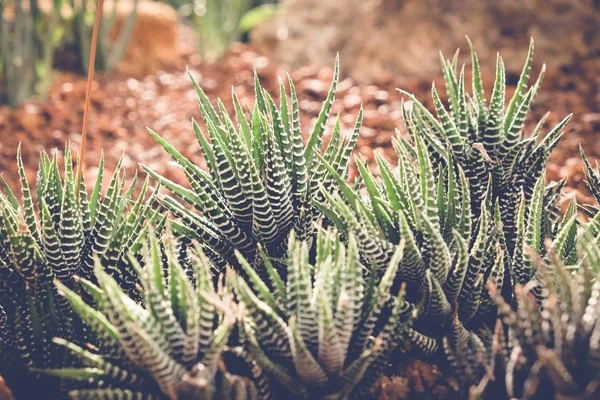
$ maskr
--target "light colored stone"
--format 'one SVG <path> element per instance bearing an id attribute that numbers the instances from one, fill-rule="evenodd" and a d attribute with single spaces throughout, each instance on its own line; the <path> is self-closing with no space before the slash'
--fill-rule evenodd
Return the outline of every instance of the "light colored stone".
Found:
<path id="1" fill-rule="evenodd" d="M 129 42 L 124 54 L 116 69 L 120 72 L 138 76 L 150 73 L 162 67 L 176 64 L 181 54 L 178 48 L 179 20 L 177 12 L 170 6 L 166 4 L 148 0 L 139 0 L 137 7 L 137 14 Z M 117 4 L 117 18 L 110 35 L 113 40 L 118 36 L 124 23 L 131 13 L 133 6 L 133 0 L 119 0 Z M 108 1 L 105 5 L 105 13 L 112 13 L 112 2 Z"/>

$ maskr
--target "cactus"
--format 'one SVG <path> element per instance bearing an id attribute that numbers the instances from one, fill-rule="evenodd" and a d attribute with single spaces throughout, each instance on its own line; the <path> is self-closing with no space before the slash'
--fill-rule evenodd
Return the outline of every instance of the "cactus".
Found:
<path id="1" fill-rule="evenodd" d="M 36 94 L 43 94 L 51 76 L 53 65 L 54 52 L 62 37 L 60 28 L 61 20 L 60 9 L 64 0 L 53 0 L 51 12 L 47 16 L 39 8 L 37 0 L 24 1 L 20 0 L 0 1 L 0 89 L 0 103 L 5 103 L 15 107 L 22 103 L 27 98 Z"/>

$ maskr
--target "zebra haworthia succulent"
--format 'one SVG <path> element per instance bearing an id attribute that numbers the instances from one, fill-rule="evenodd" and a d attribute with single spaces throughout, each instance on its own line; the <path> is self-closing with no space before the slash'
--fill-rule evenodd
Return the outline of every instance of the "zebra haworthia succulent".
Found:
<path id="1" fill-rule="evenodd" d="M 241 318 L 242 334 L 251 355 L 282 388 L 277 398 L 282 398 L 286 390 L 296 398 L 307 399 L 364 399 L 387 365 L 392 352 L 400 342 L 413 317 L 413 308 L 404 301 L 404 287 L 393 294 L 392 285 L 404 248 L 402 243 L 398 246 L 381 280 L 374 271 L 367 272 L 361 264 L 355 239 L 350 234 L 347 246 L 341 243 L 334 232 L 320 230 L 317 237 L 315 264 L 309 262 L 309 244 L 305 241 L 297 241 L 292 232 L 289 242 L 286 282 L 265 257 L 268 279 L 264 282 L 245 259 L 238 253 L 240 264 L 248 276 L 248 282 L 240 276 L 232 276 L 230 281 L 245 310 Z"/>
<path id="2" fill-rule="evenodd" d="M 538 141 L 547 116 L 543 117 L 528 138 L 523 135 L 526 119 L 545 74 L 545 64 L 533 86 L 528 83 L 532 66 L 534 45 L 531 39 L 527 58 L 513 95 L 505 106 L 506 84 L 504 64 L 501 57 L 497 56 L 495 81 L 489 102 L 485 99 L 478 58 L 470 41 L 472 66 L 472 95 L 466 93 L 465 68 L 458 70 L 457 56 L 451 60 L 441 59 L 449 108 L 444 105 L 436 88 L 432 85 L 432 96 L 437 118 L 411 94 L 401 91 L 412 100 L 412 112 L 406 114 L 408 132 L 412 136 L 419 135 L 431 151 L 434 169 L 438 170 L 438 165 L 445 165 L 450 156 L 462 167 L 470 186 L 473 216 L 478 217 L 489 185 L 492 204 L 498 203 L 508 251 L 512 254 L 517 241 L 517 212 L 522 193 L 529 204 L 534 192 L 534 187 L 543 174 L 549 155 L 559 142 L 563 130 L 572 115 L 567 116 L 542 139 Z M 552 203 L 548 202 L 547 207 L 551 207 Z"/>
<path id="3" fill-rule="evenodd" d="M 598 275 L 600 268 L 600 249 L 595 242 L 582 249 L 582 257 L 573 275 L 553 253 L 551 243 L 549 247 L 549 262 L 533 256 L 539 273 L 536 278 L 525 285 L 516 287 L 517 308 L 511 307 L 492 286 L 492 293 L 498 304 L 502 322 L 498 321 L 494 332 L 487 332 L 486 340 L 470 347 L 463 339 L 456 344 L 457 353 L 453 353 L 451 357 L 456 376 L 466 385 L 473 385 L 470 390 L 470 399 L 500 398 L 531 399 L 565 398 L 592 399 L 600 397 L 600 312 L 599 308 L 600 282 Z M 533 288 L 539 288 L 538 293 L 533 292 Z"/>
<path id="4" fill-rule="evenodd" d="M 535 274 L 530 258 L 523 250 L 530 247 L 543 254 L 543 240 L 553 237 L 561 258 L 575 259 L 576 227 L 575 223 L 576 205 L 572 204 L 563 220 L 557 221 L 550 206 L 556 199 L 560 186 L 545 189 L 543 172 L 548 153 L 555 145 L 566 119 L 538 145 L 532 137 L 513 144 L 507 142 L 519 137 L 525 112 L 531 103 L 517 95 L 505 113 L 493 118 L 492 111 L 503 110 L 504 98 L 504 75 L 500 59 L 495 91 L 489 110 L 481 92 L 477 59 L 473 51 L 475 93 L 471 104 L 465 103 L 464 76 L 457 80 L 455 63 L 444 61 L 443 66 L 453 113 L 445 112 L 434 89 L 434 98 L 441 122 L 413 98 L 413 113 L 405 116 L 413 142 L 400 137 L 393 143 L 398 156 L 397 172 L 382 157 L 375 157 L 382 177 L 376 180 L 363 160 L 356 161 L 367 195 L 363 197 L 349 186 L 326 160 L 322 160 L 340 187 L 339 193 L 325 194 L 326 202 L 314 204 L 344 233 L 354 235 L 362 257 L 368 265 L 383 271 L 392 257 L 395 245 L 404 240 L 405 248 L 396 279 L 407 283 L 407 301 L 419 306 L 420 314 L 413 327 L 407 330 L 407 336 L 414 346 L 429 354 L 442 353 L 442 338 L 468 334 L 477 337 L 477 332 L 493 323 L 496 306 L 486 288 L 486 283 L 491 280 L 512 302 L 514 284 L 526 284 Z M 502 132 L 488 151 L 477 145 L 476 140 L 488 143 L 491 130 L 502 129 L 507 120 L 509 132 Z M 521 87 L 525 84 L 529 69 L 527 65 L 521 78 Z M 539 83 L 524 96 L 528 100 L 537 89 Z M 519 118 L 509 116 L 515 106 L 519 111 Z M 513 156 L 513 163 L 501 164 Z M 531 64 L 531 50 L 526 64 Z M 460 122 L 462 131 L 456 130 Z"/>
<path id="5" fill-rule="evenodd" d="M 52 337 L 61 336 L 80 341 L 89 339 L 88 333 L 65 301 L 57 293 L 51 281 L 56 280 L 72 288 L 74 275 L 90 278 L 93 270 L 93 257 L 98 257 L 113 275 L 118 276 L 124 287 L 132 287 L 134 282 L 129 281 L 127 263 L 122 260 L 127 251 L 137 251 L 147 231 L 146 221 L 160 224 L 161 215 L 151 208 L 152 196 L 144 203 L 147 181 L 141 196 L 131 205 L 135 181 L 127 191 L 119 162 L 113 175 L 105 195 L 101 194 L 104 163 L 100 161 L 98 178 L 89 198 L 83 181 L 78 189 L 73 175 L 71 153 L 67 147 L 63 160 L 65 172 L 61 180 L 58 157 L 50 159 L 46 153 L 41 154 L 36 186 L 36 202 L 27 180 L 19 150 L 18 169 L 21 179 L 22 204 L 4 181 L 4 194 L 0 192 L 0 322 L 2 326 L 0 337 L 0 374 L 4 375 L 15 391 L 25 390 L 24 396 L 36 396 L 26 390 L 44 390 L 39 380 L 35 385 L 27 384 L 27 379 L 33 379 L 34 374 L 28 373 L 31 368 L 59 367 L 66 360 L 51 342 Z"/>
<path id="6" fill-rule="evenodd" d="M 213 283 L 213 266 L 197 246 L 181 252 L 169 237 L 162 243 L 152 233 L 142 251 L 143 257 L 140 265 L 132 254 L 130 261 L 140 278 L 142 303 L 135 302 L 121 289 L 118 282 L 107 274 L 98 262 L 95 269 L 98 287 L 83 278 L 78 281 L 94 298 L 97 306 L 91 307 L 77 293 L 60 282 L 56 282 L 59 291 L 68 301 L 77 313 L 102 340 L 98 348 L 90 351 L 64 339 L 55 339 L 55 343 L 62 345 L 83 363 L 82 368 L 50 369 L 41 372 L 81 382 L 68 394 L 74 399 L 119 399 L 123 398 L 148 399 L 271 399 L 268 380 L 257 367 L 247 373 L 252 379 L 230 374 L 220 364 L 235 322 L 231 296 L 216 292 Z"/>
<path id="7" fill-rule="evenodd" d="M 18 394 L 32 394 L 10 383 L 51 376 L 80 399 L 277 399 L 285 396 L 307 399 L 364 399 L 387 366 L 394 350 L 415 349 L 451 366 L 465 396 L 487 398 L 491 393 L 519 398 L 598 395 L 599 379 L 599 262 L 600 213 L 594 207 L 584 207 L 593 217 L 587 225 L 577 221 L 577 203 L 572 201 L 562 219 L 554 208 L 563 183 L 544 185 L 545 164 L 569 118 L 565 118 L 540 141 L 544 117 L 528 137 L 524 137 L 525 120 L 544 73 L 529 87 L 533 42 L 514 95 L 505 107 L 505 74 L 502 59 L 498 57 L 494 87 L 489 102 L 484 95 L 477 56 L 471 47 L 473 94 L 466 94 L 464 66 L 459 72 L 456 60 L 441 60 L 449 106 L 444 105 L 434 85 L 432 92 L 436 116 L 410 94 L 413 110 L 403 109 L 410 139 L 399 136 L 393 143 L 399 159 L 396 171 L 379 155 L 375 159 L 382 177 L 376 178 L 362 159 L 357 159 L 358 184 L 348 185 L 348 166 L 362 121 L 362 111 L 349 138 L 342 135 L 338 116 L 328 145 L 321 149 L 339 75 L 337 59 L 332 84 L 308 141 L 304 144 L 294 83 L 289 79 L 290 105 L 284 83 L 280 82 L 279 105 L 255 78 L 255 105 L 248 114 L 233 92 L 235 123 L 220 100 L 215 108 L 195 81 L 208 138 L 194 121 L 193 127 L 208 168 L 203 171 L 152 130 L 150 134 L 178 163 L 189 181 L 189 189 L 141 166 L 159 184 L 145 202 L 148 179 L 138 200 L 133 200 L 135 181 L 127 190 L 120 162 L 102 197 L 103 160 L 91 195 L 74 181 L 70 149 L 66 148 L 62 179 L 58 160 L 42 153 L 34 198 L 19 155 L 22 203 L 6 183 L 0 197 L 0 372 Z M 587 180 L 594 195 L 600 201 L 600 176 L 584 157 Z M 170 222 L 164 240 L 160 239 L 167 217 L 153 207 L 155 199 L 178 218 Z M 216 278 L 229 266 L 225 282 Z M 172 194 L 158 193 L 163 186 Z"/>
<path id="8" fill-rule="evenodd" d="M 238 249 L 256 268 L 263 266 L 256 247 L 261 243 L 267 255 L 278 258 L 285 254 L 287 238 L 292 230 L 298 237 L 310 241 L 314 233 L 313 223 L 321 217 L 311 203 L 313 199 L 323 198 L 318 185 L 329 186 L 333 181 L 320 158 L 314 156 L 321 150 L 326 125 L 334 98 L 339 75 L 339 64 L 336 59 L 333 81 L 308 141 L 304 146 L 300 123 L 298 101 L 293 82 L 289 79 L 291 102 L 290 108 L 284 84 L 280 81 L 279 108 L 269 93 L 264 90 L 255 75 L 255 103 L 249 120 L 234 91 L 233 97 L 237 126 L 230 118 L 223 104 L 218 101 L 218 111 L 213 107 L 201 87 L 194 81 L 199 98 L 199 106 L 211 141 L 206 139 L 197 122 L 192 122 L 195 133 L 208 166 L 208 172 L 200 169 L 154 132 L 149 132 L 181 167 L 189 181 L 191 190 L 177 185 L 144 166 L 141 167 L 179 198 L 199 212 L 190 211 L 170 196 L 161 197 L 162 204 L 182 220 L 172 224 L 177 233 L 201 241 L 208 255 L 221 266 L 238 264 L 233 252 Z M 340 132 L 340 118 L 336 121 L 330 141 L 322 156 L 342 176 L 348 176 L 348 163 L 357 138 L 362 118 L 360 112 L 352 136 L 346 139 Z"/>

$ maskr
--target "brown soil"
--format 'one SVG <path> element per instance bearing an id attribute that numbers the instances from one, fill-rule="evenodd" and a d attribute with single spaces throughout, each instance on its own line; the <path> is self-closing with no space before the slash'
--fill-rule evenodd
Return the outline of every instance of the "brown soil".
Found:
<path id="1" fill-rule="evenodd" d="M 388 376 L 383 376 L 375 387 L 375 393 L 378 400 L 399 400 L 420 399 L 424 400 L 429 399 L 452 399 L 458 397 L 458 384 L 453 378 L 449 379 L 445 377 L 442 373 L 436 366 L 417 359 L 410 359 L 399 364 L 396 368 L 392 368 L 394 372 Z"/>

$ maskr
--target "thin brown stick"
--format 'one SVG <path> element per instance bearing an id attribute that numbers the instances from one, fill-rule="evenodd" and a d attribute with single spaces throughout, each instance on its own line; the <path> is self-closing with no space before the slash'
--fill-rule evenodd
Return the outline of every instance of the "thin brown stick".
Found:
<path id="1" fill-rule="evenodd" d="M 76 179 L 76 195 L 79 201 L 80 184 L 82 175 L 84 161 L 85 147 L 87 135 L 87 125 L 91 98 L 91 94 L 93 79 L 98 35 L 100 22 L 103 9 L 103 0 L 98 0 L 94 25 L 93 29 L 88 70 L 88 75 L 84 111 L 82 131 L 82 135 L 77 172 Z"/>

